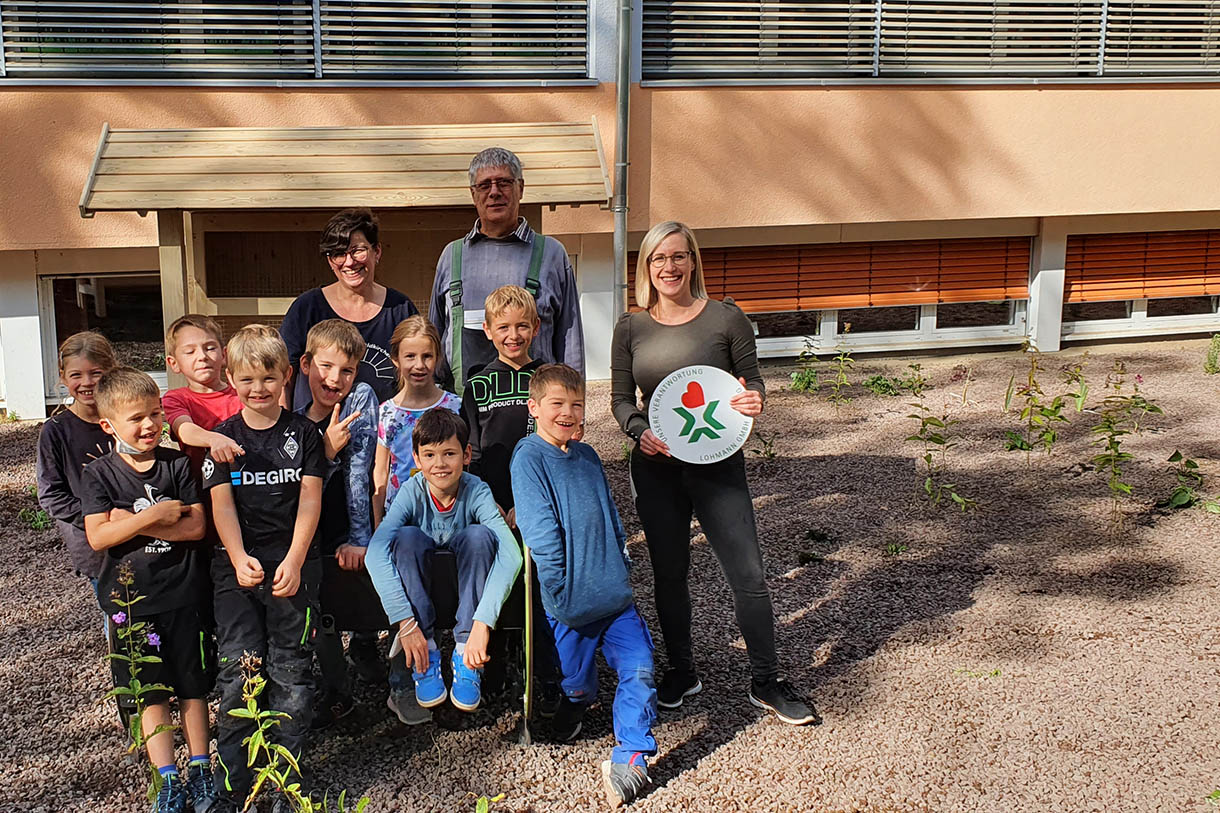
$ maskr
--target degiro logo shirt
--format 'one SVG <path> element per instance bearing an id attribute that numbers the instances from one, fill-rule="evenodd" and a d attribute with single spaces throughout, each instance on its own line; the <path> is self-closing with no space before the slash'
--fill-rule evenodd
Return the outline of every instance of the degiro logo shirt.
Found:
<path id="1" fill-rule="evenodd" d="M 263 431 L 249 428 L 240 413 L 217 426 L 214 430 L 235 440 L 246 452 L 230 464 L 206 457 L 202 468 L 205 489 L 223 485 L 231 487 L 246 550 L 257 558 L 280 559 L 288 552 L 296 519 L 302 478 L 309 476 L 324 477 L 325 463 L 321 437 L 312 421 L 283 409 L 275 425 Z"/>

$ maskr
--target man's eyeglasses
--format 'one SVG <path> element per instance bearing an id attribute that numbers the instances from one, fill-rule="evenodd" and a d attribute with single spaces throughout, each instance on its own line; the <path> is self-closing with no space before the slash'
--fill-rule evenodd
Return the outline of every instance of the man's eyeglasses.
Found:
<path id="1" fill-rule="evenodd" d="M 341 264 L 349 255 L 354 262 L 362 262 L 366 260 L 371 250 L 370 246 L 360 246 L 347 250 L 331 250 L 326 252 L 326 257 L 330 260 Z"/>
<path id="2" fill-rule="evenodd" d="M 500 191 L 506 191 L 512 188 L 518 183 L 518 179 L 507 179 L 501 178 L 499 179 L 488 179 L 472 185 L 472 188 L 477 190 L 482 193 L 487 193 L 491 190 L 493 186 Z"/>
<path id="3" fill-rule="evenodd" d="M 656 254 L 651 256 L 648 261 L 651 267 L 655 269 L 659 269 L 663 268 L 667 265 L 668 261 L 672 260 L 675 266 L 684 264 L 693 258 L 693 252 L 687 251 L 679 251 L 669 255 L 662 255 Z"/>

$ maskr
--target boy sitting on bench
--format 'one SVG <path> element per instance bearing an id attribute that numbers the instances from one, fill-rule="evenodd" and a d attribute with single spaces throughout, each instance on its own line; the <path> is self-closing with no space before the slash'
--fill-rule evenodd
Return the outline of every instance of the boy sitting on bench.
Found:
<path id="1" fill-rule="evenodd" d="M 488 639 L 523 563 L 520 549 L 500 514 L 488 485 L 462 470 L 471 460 L 468 429 L 460 417 L 446 409 L 433 409 L 420 419 L 413 432 L 413 452 L 419 471 L 402 486 L 369 543 L 365 563 L 412 671 L 419 705 L 429 709 L 449 699 L 462 711 L 474 711 L 481 702 L 481 672 L 487 661 Z M 436 616 L 432 598 L 432 555 L 438 548 L 450 549 L 456 557 L 459 599 L 454 631 L 453 680 L 451 689 L 444 685 L 441 669 L 441 656 L 434 637 Z"/>

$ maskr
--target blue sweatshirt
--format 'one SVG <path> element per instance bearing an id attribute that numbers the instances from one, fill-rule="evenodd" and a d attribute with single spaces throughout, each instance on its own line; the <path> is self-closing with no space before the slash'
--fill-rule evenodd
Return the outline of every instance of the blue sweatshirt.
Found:
<path id="1" fill-rule="evenodd" d="M 619 613 L 632 603 L 625 535 L 599 457 L 590 445 L 573 441 L 566 452 L 533 433 L 517 443 L 510 466 L 518 525 L 534 559 L 541 588 L 542 603 L 547 613 L 569 627 L 578 627 Z"/>
<path id="2" fill-rule="evenodd" d="M 408 597 L 392 561 L 391 548 L 398 530 L 405 525 L 418 527 L 442 548 L 459 531 L 471 525 L 480 524 L 491 529 L 498 539 L 496 556 L 473 619 L 494 628 L 501 608 L 510 593 L 522 565 L 522 556 L 517 542 L 501 516 L 487 484 L 465 471 L 461 476 L 455 504 L 446 513 L 437 511 L 422 473 L 412 476 L 399 490 L 387 513 L 370 540 L 365 562 L 388 618 L 394 625 L 414 616 Z"/>

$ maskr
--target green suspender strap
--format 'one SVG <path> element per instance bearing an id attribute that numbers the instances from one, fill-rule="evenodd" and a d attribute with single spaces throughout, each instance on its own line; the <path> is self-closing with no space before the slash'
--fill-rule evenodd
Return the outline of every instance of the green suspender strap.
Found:
<path id="1" fill-rule="evenodd" d="M 462 331 L 464 327 L 464 309 L 462 303 L 462 257 L 464 238 L 451 242 L 450 313 L 451 349 L 449 361 L 454 377 L 455 392 L 459 397 L 463 394 L 465 382 L 462 354 Z M 530 261 L 524 287 L 536 301 L 540 291 L 540 272 L 545 246 L 545 236 L 535 231 Z"/>

